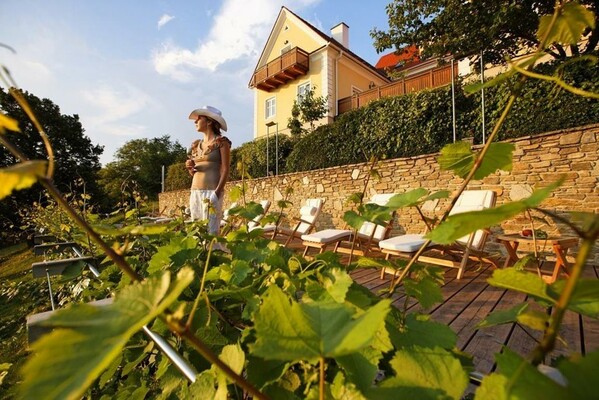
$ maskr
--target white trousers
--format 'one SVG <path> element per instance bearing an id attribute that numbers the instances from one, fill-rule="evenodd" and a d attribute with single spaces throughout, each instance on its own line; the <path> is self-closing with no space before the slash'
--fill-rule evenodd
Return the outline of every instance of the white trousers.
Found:
<path id="1" fill-rule="evenodd" d="M 208 232 L 213 235 L 218 235 L 220 226 L 220 221 L 222 217 L 222 200 L 218 198 L 214 190 L 204 190 L 192 189 L 190 196 L 190 212 L 192 220 L 208 220 Z"/>

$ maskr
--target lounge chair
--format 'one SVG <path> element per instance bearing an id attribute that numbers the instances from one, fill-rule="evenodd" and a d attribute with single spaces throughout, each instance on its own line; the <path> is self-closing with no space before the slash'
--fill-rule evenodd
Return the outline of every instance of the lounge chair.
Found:
<path id="1" fill-rule="evenodd" d="M 352 246 L 353 238 L 353 230 L 349 229 L 327 229 L 309 234 L 302 235 L 302 244 L 305 246 L 303 255 L 306 256 L 311 248 L 317 248 L 320 254 L 325 251 L 327 247 L 334 246 L 333 251 L 353 255 L 364 255 L 373 249 L 380 240 L 387 238 L 391 230 L 394 214 L 386 225 L 380 225 L 370 222 L 363 223 L 357 233 L 356 241 Z M 388 202 L 390 198 L 396 195 L 395 192 L 390 194 L 377 194 L 372 197 L 369 203 L 385 206 Z"/>
<path id="2" fill-rule="evenodd" d="M 320 214 L 325 200 L 317 197 L 312 199 L 307 199 L 305 204 L 299 209 L 299 217 L 293 218 L 295 224 L 291 227 L 278 226 L 274 224 L 268 224 L 262 228 L 264 231 L 265 235 L 269 235 L 271 239 L 275 240 L 279 235 L 288 237 L 284 244 L 287 247 L 294 239 L 299 238 L 303 235 L 309 233 L 314 229 L 316 220 Z"/>
<path id="3" fill-rule="evenodd" d="M 248 231 L 252 230 L 258 227 L 260 227 L 260 220 L 265 216 L 268 211 L 270 207 L 271 203 L 269 200 L 263 200 L 259 202 L 263 209 L 263 212 L 255 217 L 247 223 Z"/>
<path id="4" fill-rule="evenodd" d="M 228 208 L 224 210 L 223 215 L 221 222 L 221 228 L 228 227 L 228 228 L 223 234 L 227 233 L 232 230 L 238 228 L 239 218 L 234 218 L 230 213 L 232 209 L 239 206 L 238 202 L 233 202 Z M 253 219 L 247 222 L 247 227 L 249 231 L 260 227 L 260 221 L 268 211 L 270 207 L 271 202 L 268 200 L 261 200 L 259 204 L 261 205 L 263 210 L 261 214 L 256 215 Z"/>
<path id="5" fill-rule="evenodd" d="M 418 258 L 419 262 L 444 266 L 458 269 L 457 279 L 461 278 L 468 262 L 472 259 L 492 264 L 497 266 L 497 262 L 489 257 L 483 250 L 490 232 L 486 229 L 481 229 L 457 240 L 455 244 L 445 245 L 431 243 L 426 250 L 427 254 L 432 250 L 439 250 L 442 254 L 437 255 L 422 255 Z M 407 234 L 389 238 L 379 242 L 379 249 L 385 254 L 387 260 L 392 256 L 412 257 L 426 241 L 423 234 Z M 450 212 L 450 215 L 471 211 L 476 211 L 493 207 L 496 202 L 496 193 L 491 190 L 468 190 L 463 192 Z M 381 279 L 386 272 L 384 268 L 381 272 Z M 441 256 L 449 256 L 450 259 Z"/>

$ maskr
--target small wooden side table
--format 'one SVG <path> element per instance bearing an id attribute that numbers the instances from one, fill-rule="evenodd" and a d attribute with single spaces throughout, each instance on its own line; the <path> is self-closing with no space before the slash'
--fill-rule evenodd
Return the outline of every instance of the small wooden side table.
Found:
<path id="1" fill-rule="evenodd" d="M 550 237 L 541 239 L 537 238 L 537 245 L 542 244 L 542 245 L 551 244 L 554 253 L 556 257 L 554 268 L 551 276 L 544 277 L 545 281 L 549 283 L 555 282 L 562 268 L 564 273 L 569 276 L 569 269 L 570 265 L 567 260 L 567 254 L 569 249 L 578 245 L 578 238 L 574 237 Z M 507 251 L 508 255 L 504 264 L 504 268 L 515 264 L 519 259 L 516 251 L 521 243 L 534 244 L 533 237 L 525 237 L 519 234 L 496 235 L 496 241 L 504 245 Z"/>

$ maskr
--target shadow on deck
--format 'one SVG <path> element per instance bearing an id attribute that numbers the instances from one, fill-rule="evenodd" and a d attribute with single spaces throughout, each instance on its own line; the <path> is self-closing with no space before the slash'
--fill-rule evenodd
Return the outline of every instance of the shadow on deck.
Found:
<path id="1" fill-rule="evenodd" d="M 488 284 L 487 279 L 492 275 L 493 267 L 484 264 L 479 270 L 467 269 L 461 280 L 456 280 L 457 270 L 445 268 L 445 282 L 442 288 L 443 302 L 428 310 L 433 320 L 448 325 L 458 335 L 457 348 L 472 355 L 476 370 L 485 375 L 495 370 L 494 356 L 505 346 L 524 357 L 533 350 L 541 333 L 514 323 L 476 330 L 476 325 L 492 311 L 505 310 L 527 301 L 525 294 L 494 287 Z M 577 353 L 583 354 L 599 349 L 599 320 L 581 316 L 576 313 L 567 311 L 560 330 L 560 335 L 564 342 L 557 341 L 555 350 L 550 354 L 550 358 Z M 384 279 L 380 279 L 380 270 L 364 269 L 351 272 L 354 281 L 376 293 L 380 290 L 389 286 L 391 275 L 387 275 Z M 403 308 L 406 300 L 401 290 L 394 297 L 393 305 Z M 585 276 L 590 278 L 599 276 L 598 268 L 590 266 L 585 272 Z M 423 311 L 413 298 L 408 303 L 408 312 Z M 549 364 L 552 360 L 548 359 L 544 361 Z"/>

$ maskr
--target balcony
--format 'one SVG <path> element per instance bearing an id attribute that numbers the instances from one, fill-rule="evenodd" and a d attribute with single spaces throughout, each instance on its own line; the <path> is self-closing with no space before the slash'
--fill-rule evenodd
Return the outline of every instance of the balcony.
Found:
<path id="1" fill-rule="evenodd" d="M 370 102 L 384 97 L 393 96 L 398 96 L 419 91 L 425 89 L 435 88 L 450 84 L 452 79 L 451 65 L 443 65 L 422 73 L 371 89 L 350 97 L 339 99 L 338 104 L 338 114 L 340 114 L 366 105 Z M 457 76 L 458 73 L 457 64 L 455 62 L 453 76 Z"/>
<path id="2" fill-rule="evenodd" d="M 271 61 L 266 65 L 255 71 L 250 83 L 250 88 L 255 88 L 269 92 L 307 73 L 309 69 L 309 54 L 305 51 L 296 47 L 277 58 Z"/>

